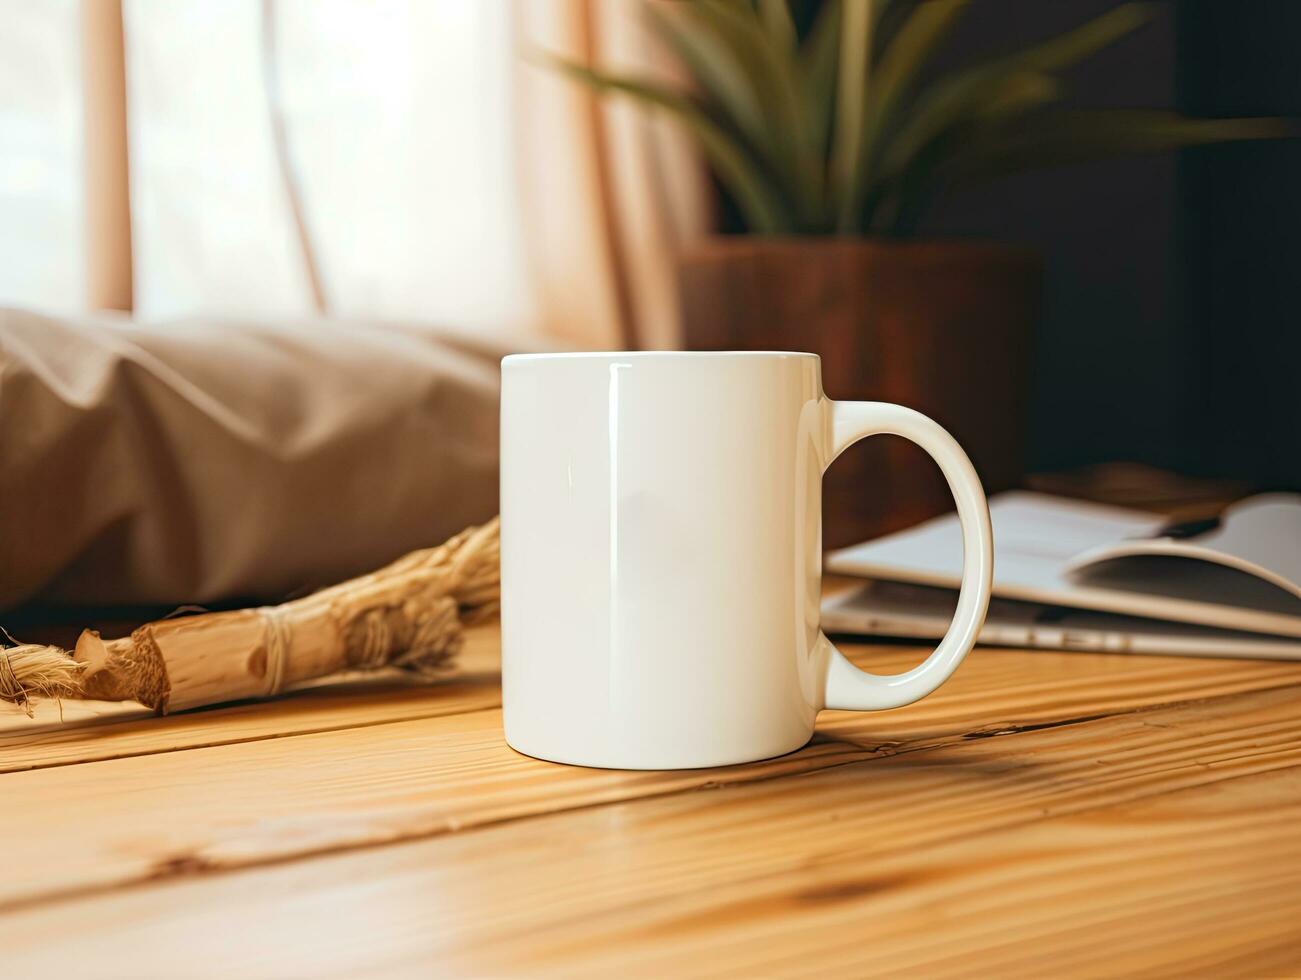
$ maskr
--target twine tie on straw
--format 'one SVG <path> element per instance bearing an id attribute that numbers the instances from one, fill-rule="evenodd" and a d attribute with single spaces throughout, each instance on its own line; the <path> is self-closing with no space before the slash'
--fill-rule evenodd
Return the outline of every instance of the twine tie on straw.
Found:
<path id="1" fill-rule="evenodd" d="M 291 637 L 291 629 L 284 616 L 280 607 L 265 606 L 258 609 L 266 624 L 266 653 L 267 659 L 265 697 L 275 696 L 281 689 L 284 679 Z"/>
<path id="2" fill-rule="evenodd" d="M 372 669 L 387 663 L 391 640 L 391 630 L 384 609 L 370 610 L 363 619 L 365 629 L 362 646 L 356 660 L 357 665 L 365 669 Z"/>

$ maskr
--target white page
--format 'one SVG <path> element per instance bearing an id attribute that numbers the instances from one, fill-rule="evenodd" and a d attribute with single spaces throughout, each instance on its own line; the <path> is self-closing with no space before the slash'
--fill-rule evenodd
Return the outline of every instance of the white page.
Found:
<path id="1" fill-rule="evenodd" d="M 1167 559 L 1181 564 L 1171 578 L 1188 580 L 1189 598 L 1164 593 L 1161 581 L 1170 573 L 1147 564 L 1148 579 L 1125 581 L 1104 567 L 1096 585 L 1070 575 L 1071 559 L 1129 538 L 1150 538 L 1168 523 L 1159 515 L 1074 501 L 1026 491 L 1014 491 L 995 496 L 991 502 L 995 547 L 994 594 L 1017 599 L 1289 636 L 1301 636 L 1301 601 L 1255 579 L 1244 583 L 1245 573 L 1213 568 L 1222 578 L 1210 581 L 1194 561 Z M 957 515 L 948 515 L 898 533 L 832 553 L 826 562 L 829 571 L 954 588 L 960 583 L 961 538 Z M 1225 604 L 1225 595 L 1254 608 Z"/>
<path id="2" fill-rule="evenodd" d="M 1219 526 L 1191 539 L 1162 537 L 1122 540 L 1087 550 L 1068 562 L 1067 572 L 1080 573 L 1099 563 L 1127 557 L 1148 556 L 1190 557 L 1247 572 L 1301 598 L 1301 494 L 1274 493 L 1258 495 L 1226 508 Z"/>

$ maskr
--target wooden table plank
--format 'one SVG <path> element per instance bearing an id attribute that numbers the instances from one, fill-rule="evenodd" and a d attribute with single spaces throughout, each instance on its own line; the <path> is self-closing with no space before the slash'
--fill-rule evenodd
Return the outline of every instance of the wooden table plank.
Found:
<path id="1" fill-rule="evenodd" d="M 439 684 L 414 683 L 384 675 L 312 684 L 272 701 L 241 703 L 158 718 L 137 704 L 63 702 L 64 722 L 59 721 L 60 705 L 42 704 L 35 719 L 0 705 L 0 773 L 182 750 L 446 715 L 500 706 L 500 634 L 496 625 L 469 630 L 456 675 Z M 993 693 L 1008 714 L 992 724 L 1032 724 L 1077 716 L 1286 683 L 1301 670 L 1301 665 L 1239 660 L 1199 660 L 983 649 L 976 651 L 960 672 L 961 688 L 945 688 L 946 720 L 964 711 L 988 708 Z M 903 670 L 923 659 L 922 647 L 878 644 L 844 644 L 845 652 L 858 664 L 883 673 Z M 829 735 L 862 722 L 854 712 L 826 712 L 819 722 Z M 1079 683 L 1080 671 L 1087 671 L 1096 683 Z"/>
<path id="2" fill-rule="evenodd" d="M 95 975 L 128 962 L 136 976 L 167 975 L 181 963 L 194 974 L 554 973 L 558 975 L 853 974 L 1065 976 L 1150 972 L 1211 975 L 1285 973 L 1301 967 L 1301 691 L 1294 687 L 1132 712 L 1085 722 L 968 739 L 801 776 L 555 814 L 411 844 L 143 887 L 43 906 L 5 916 L 6 965 Z"/>
<path id="3" fill-rule="evenodd" d="M 1216 782 L 1158 798 L 1045 820 L 981 837 L 978 842 L 954 841 L 909 857 L 906 869 L 898 858 L 873 870 L 886 876 L 899 872 L 921 879 L 903 904 L 898 900 L 871 903 L 870 914 L 892 906 L 888 930 L 873 934 L 873 964 L 898 974 L 923 969 L 929 976 L 970 976 L 973 965 L 989 976 L 1040 976 L 1050 961 L 1055 974 L 1130 976 L 1157 973 L 1180 976 L 1296 975 L 1301 962 L 1301 770 L 1292 768 L 1244 777 L 1229 786 Z M 865 963 L 865 952 L 832 939 L 835 922 L 824 920 L 808 940 L 799 968 L 820 971 L 850 970 Z M 790 943 L 774 963 L 790 962 Z"/>
<path id="4" fill-rule="evenodd" d="M 136 704 L 71 701 L 41 704 L 32 720 L 16 708 L 0 707 L 0 774 L 10 772 L 329 731 L 500 707 L 500 633 L 496 625 L 471 629 L 453 675 L 433 684 L 391 672 L 360 674 L 305 685 L 271 701 L 240 703 L 160 717 Z"/>
<path id="5" fill-rule="evenodd" d="M 244 866 L 333 850 L 428 836 L 508 819 L 719 784 L 760 780 L 1007 731 L 1070 722 L 1086 707 L 1094 715 L 1131 710 L 1139 704 L 1210 696 L 1301 681 L 1301 665 L 1202 661 L 1182 672 L 1169 672 L 1171 661 L 1104 655 L 983 651 L 969 659 L 951 682 L 926 701 L 885 714 L 826 713 L 821 737 L 800 752 L 756 765 L 684 772 L 640 773 L 578 769 L 539 762 L 514 753 L 502 742 L 498 710 L 459 714 L 6 774 L 0 781 L 6 799 L 23 799 L 24 806 L 0 809 L 0 838 L 24 841 L 25 859 L 0 878 L 0 906 L 212 868 Z M 916 650 L 893 654 L 916 659 Z"/>
<path id="6" fill-rule="evenodd" d="M 152 711 L 125 712 L 71 726 L 38 725 L 29 730 L 12 730 L 0 736 L 0 774 L 163 753 L 356 728 L 500 707 L 500 684 L 496 674 L 471 674 L 432 684 L 387 677 L 360 679 L 290 693 L 269 704 L 250 702 L 156 718 Z"/>

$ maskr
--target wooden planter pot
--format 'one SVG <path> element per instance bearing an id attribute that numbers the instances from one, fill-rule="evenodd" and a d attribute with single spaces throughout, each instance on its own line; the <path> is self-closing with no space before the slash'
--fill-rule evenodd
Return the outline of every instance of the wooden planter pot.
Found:
<path id="1" fill-rule="evenodd" d="M 778 239 L 739 237 L 710 239 L 687 252 L 679 266 L 686 349 L 784 349 L 819 353 L 829 398 L 890 401 L 915 408 L 947 427 L 968 451 L 990 493 L 1021 483 L 1030 345 L 1038 304 L 1042 268 L 1034 252 L 1009 246 L 970 242 L 880 242 L 850 239 Z M 824 487 L 824 544 L 834 548 L 896 530 L 952 509 L 951 497 L 938 470 L 922 451 L 896 437 L 877 437 L 852 448 L 828 472 Z"/>

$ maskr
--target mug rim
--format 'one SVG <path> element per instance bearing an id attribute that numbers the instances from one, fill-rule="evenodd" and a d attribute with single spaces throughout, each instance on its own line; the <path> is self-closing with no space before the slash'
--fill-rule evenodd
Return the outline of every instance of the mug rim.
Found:
<path id="1" fill-rule="evenodd" d="M 501 361 L 503 368 L 509 364 L 535 362 L 614 359 L 645 360 L 688 360 L 729 358 L 774 359 L 796 358 L 820 360 L 819 355 L 809 352 L 769 350 L 695 351 L 582 351 L 517 353 L 504 356 Z"/>

